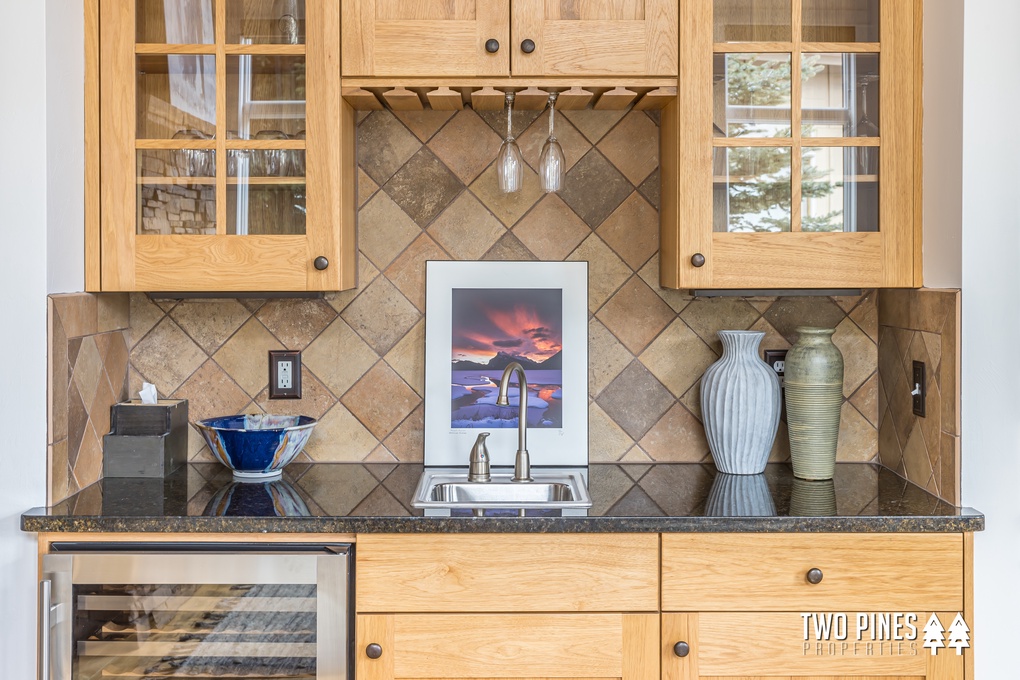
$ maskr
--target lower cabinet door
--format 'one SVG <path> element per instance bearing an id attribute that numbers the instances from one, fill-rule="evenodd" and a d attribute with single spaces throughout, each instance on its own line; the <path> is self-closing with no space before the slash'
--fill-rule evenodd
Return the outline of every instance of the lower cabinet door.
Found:
<path id="1" fill-rule="evenodd" d="M 932 612 L 799 612 L 758 613 L 700 612 L 662 614 L 662 680 L 697 680 L 703 678 L 718 680 L 796 680 L 964 680 L 964 658 L 971 650 L 962 647 L 960 655 L 951 644 L 954 634 L 949 630 L 957 612 L 936 612 L 942 632 L 928 626 Z M 924 646 L 926 640 L 940 640 L 945 647 L 932 649 Z M 968 634 L 958 629 L 955 635 L 962 641 Z"/>
<path id="2" fill-rule="evenodd" d="M 658 641 L 659 637 L 659 618 L 657 614 L 375 614 L 358 616 L 355 657 L 357 680 L 468 678 L 512 678 L 519 679 L 574 678 L 638 680 L 657 680 L 659 673 Z"/>

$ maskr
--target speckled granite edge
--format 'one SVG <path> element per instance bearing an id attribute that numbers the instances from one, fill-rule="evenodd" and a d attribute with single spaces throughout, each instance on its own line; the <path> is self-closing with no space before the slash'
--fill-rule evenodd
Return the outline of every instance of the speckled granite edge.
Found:
<path id="1" fill-rule="evenodd" d="M 965 507 L 958 516 L 766 517 L 729 518 L 721 517 L 630 518 L 618 517 L 511 518 L 366 517 L 362 518 L 305 517 L 297 518 L 195 517 L 139 518 L 123 517 L 57 517 L 45 515 L 45 509 L 38 508 L 22 515 L 21 528 L 25 532 L 112 533 L 126 532 L 153 533 L 644 533 L 648 532 L 663 533 L 745 532 L 752 533 L 800 532 L 811 533 L 954 533 L 983 531 L 984 516 Z"/>

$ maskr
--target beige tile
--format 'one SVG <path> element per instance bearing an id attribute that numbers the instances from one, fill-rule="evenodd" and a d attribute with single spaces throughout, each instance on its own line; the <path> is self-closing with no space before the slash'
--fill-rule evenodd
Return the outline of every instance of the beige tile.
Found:
<path id="1" fill-rule="evenodd" d="M 217 462 L 206 442 L 202 434 L 201 435 L 193 425 L 188 427 L 188 460 L 191 462 Z M 243 413 L 249 413 L 252 409 L 243 409 Z M 189 420 L 193 421 L 196 419 L 189 414 Z"/>
<path id="2" fill-rule="evenodd" d="M 130 321 L 131 325 L 128 337 L 130 349 L 135 347 L 145 336 L 151 330 L 161 321 L 165 313 L 142 293 L 130 293 Z"/>
<path id="3" fill-rule="evenodd" d="M 302 371 L 302 399 L 269 399 L 268 388 L 262 392 L 256 400 L 259 407 L 266 412 L 278 415 L 304 415 L 319 419 L 336 404 L 337 400 L 316 377 L 303 366 Z"/>
<path id="4" fill-rule="evenodd" d="M 499 239 L 506 232 L 502 223 L 491 214 L 471 192 L 464 192 L 428 227 L 428 233 L 449 253 L 457 260 L 476 260 L 482 257 Z"/>
<path id="5" fill-rule="evenodd" d="M 709 448 L 702 424 L 682 405 L 676 403 L 640 441 L 641 448 L 654 460 L 660 462 L 701 462 L 709 452 Z"/>
<path id="6" fill-rule="evenodd" d="M 626 469 L 616 465 L 597 465 L 589 467 L 589 477 L 588 481 L 589 489 L 598 489 L 593 496 L 593 504 L 588 516 L 603 516 L 633 487 L 634 481 L 628 473 L 642 466 L 636 465 L 630 466 Z"/>
<path id="7" fill-rule="evenodd" d="M 418 395 L 424 397 L 425 347 L 425 323 L 423 319 L 413 327 L 394 347 L 385 357 L 386 361 Z"/>
<path id="8" fill-rule="evenodd" d="M 588 261 L 588 295 L 589 311 L 596 312 L 627 280 L 631 274 L 631 270 L 605 243 L 598 235 L 592 234 L 582 242 L 580 246 L 566 258 L 570 261 Z"/>
<path id="9" fill-rule="evenodd" d="M 506 227 L 511 227 L 535 205 L 544 195 L 540 185 L 538 175 L 526 165 L 523 171 L 523 185 L 521 190 L 515 193 L 507 194 L 501 192 L 498 186 L 495 165 L 490 165 L 470 186 L 471 191 Z"/>
<path id="10" fill-rule="evenodd" d="M 427 147 L 422 149 L 383 186 L 383 191 L 387 193 L 399 207 L 421 227 L 425 228 L 464 191 L 464 185 Z"/>
<path id="11" fill-rule="evenodd" d="M 833 342 L 842 354 L 844 363 L 844 384 L 843 391 L 844 397 L 850 397 L 874 372 L 878 364 L 878 352 L 876 344 L 850 319 L 846 318 L 838 325 L 832 338 Z"/>
<path id="12" fill-rule="evenodd" d="M 651 119 L 641 111 L 630 111 L 599 143 L 599 149 L 627 178 L 635 186 L 641 184 L 659 165 L 659 129 Z"/>
<path id="13" fill-rule="evenodd" d="M 633 356 L 613 334 L 597 319 L 590 319 L 589 324 L 588 341 L 588 355 L 589 395 L 596 398 L 627 366 L 633 360 Z"/>
<path id="14" fill-rule="evenodd" d="M 763 316 L 790 342 L 795 344 L 797 337 L 796 328 L 800 326 L 812 326 L 824 328 L 835 328 L 845 317 L 843 310 L 828 297 L 783 297 L 769 307 Z"/>
<path id="15" fill-rule="evenodd" d="M 358 267 L 359 265 L 357 288 L 338 292 L 330 292 L 325 294 L 324 298 L 338 313 L 343 311 L 353 300 L 379 276 L 380 272 L 375 266 L 362 252 L 358 254 Z"/>
<path id="16" fill-rule="evenodd" d="M 214 353 L 252 314 L 235 299 L 190 299 L 183 301 L 172 310 L 169 316 L 208 354 Z"/>
<path id="17" fill-rule="evenodd" d="M 648 463 L 653 462 L 651 458 L 639 446 L 635 445 L 621 458 L 619 462 L 633 464 Z M 635 465 L 632 467 L 640 467 L 639 465 Z"/>
<path id="18" fill-rule="evenodd" d="M 616 462 L 634 446 L 634 440 L 618 425 L 613 421 L 597 403 L 589 404 L 588 424 L 589 458 L 590 462 Z"/>
<path id="19" fill-rule="evenodd" d="M 921 289 L 914 292 L 911 307 L 911 329 L 938 333 L 942 331 L 948 316 L 950 315 L 954 308 L 953 302 L 957 294 L 956 292 L 949 292 Z"/>
<path id="20" fill-rule="evenodd" d="M 117 330 L 127 329 L 130 324 L 130 298 L 128 293 L 103 293 L 97 295 L 97 332 L 102 333 Z"/>
<path id="21" fill-rule="evenodd" d="M 927 373 L 930 377 L 934 370 L 934 366 L 931 362 L 924 342 L 920 331 L 911 333 L 909 342 L 903 360 L 905 374 L 912 380 L 913 374 L 913 361 L 919 361 L 925 364 Z"/>
<path id="22" fill-rule="evenodd" d="M 660 259 L 657 252 L 641 270 L 639 274 L 652 290 L 664 300 L 678 314 L 689 305 L 693 298 L 685 291 L 662 288 L 660 284 Z"/>
<path id="23" fill-rule="evenodd" d="M 751 297 L 747 297 L 744 299 L 763 315 L 778 299 L 777 297 L 761 296 L 755 296 Z"/>
<path id="24" fill-rule="evenodd" d="M 103 465 L 103 452 L 101 441 L 91 425 L 88 425 L 75 461 L 73 473 L 79 488 L 83 488 L 96 482 L 101 478 Z"/>
<path id="25" fill-rule="evenodd" d="M 941 405 L 941 394 L 934 377 L 929 375 L 926 398 L 926 418 L 917 418 L 925 444 L 932 459 L 933 466 L 935 466 L 943 435 Z"/>
<path id="26" fill-rule="evenodd" d="M 692 415 L 700 421 L 702 421 L 703 417 L 701 409 L 701 380 L 699 379 L 694 384 L 680 399 L 680 402 L 690 411 Z"/>
<path id="27" fill-rule="evenodd" d="M 388 110 L 374 111 L 359 125 L 357 133 L 358 165 L 378 184 L 383 184 L 406 163 L 421 147 L 421 142 Z"/>
<path id="28" fill-rule="evenodd" d="M 762 317 L 751 326 L 749 330 L 763 332 L 765 335 L 759 345 L 759 356 L 764 357 L 764 352 L 768 350 L 788 350 L 791 346 L 785 338 L 763 317 Z"/>
<path id="29" fill-rule="evenodd" d="M 937 375 L 940 366 L 942 349 L 942 335 L 923 331 L 920 335 L 925 347 L 930 363 L 927 369 L 930 374 Z"/>
<path id="30" fill-rule="evenodd" d="M 72 468 L 89 421 L 88 405 L 83 401 L 73 380 L 67 389 L 68 407 L 68 455 Z"/>
<path id="31" fill-rule="evenodd" d="M 671 309 L 637 276 L 633 276 L 595 315 L 634 354 L 640 354 L 675 317 Z"/>
<path id="32" fill-rule="evenodd" d="M 488 261 L 534 261 L 538 259 L 512 232 L 506 232 L 496 243 L 481 259 Z"/>
<path id="33" fill-rule="evenodd" d="M 379 185 L 359 166 L 357 174 L 357 185 L 358 207 L 360 208 L 379 190 Z"/>
<path id="34" fill-rule="evenodd" d="M 865 297 L 865 292 L 860 295 L 842 296 L 833 296 L 832 299 L 845 313 L 849 314 Z"/>
<path id="35" fill-rule="evenodd" d="M 358 226 L 359 249 L 378 269 L 385 269 L 421 232 L 419 226 L 384 192 L 379 192 L 359 211 Z"/>
<path id="36" fill-rule="evenodd" d="M 386 269 L 385 275 L 419 311 L 425 312 L 425 268 L 428 261 L 448 260 L 449 256 L 442 250 L 428 234 L 423 233 Z"/>
<path id="37" fill-rule="evenodd" d="M 365 460 L 365 462 L 378 463 L 393 463 L 398 462 L 395 456 L 382 445 L 378 445 L 373 451 Z"/>
<path id="38" fill-rule="evenodd" d="M 268 385 L 268 351 L 284 349 L 283 345 L 255 318 L 251 318 L 224 345 L 213 357 L 218 365 L 253 399 Z"/>
<path id="39" fill-rule="evenodd" d="M 76 385 L 83 400 L 86 405 L 91 404 L 96 392 L 99 381 L 103 373 L 103 359 L 100 353 L 94 336 L 88 336 L 83 339 L 73 368 L 72 379 Z"/>
<path id="40" fill-rule="evenodd" d="M 578 246 L 582 240 L 591 234 L 591 229 L 555 194 L 547 194 L 533 209 L 515 225 L 513 232 L 540 260 L 561 261 Z"/>
<path id="41" fill-rule="evenodd" d="M 429 147 L 464 184 L 470 184 L 495 158 L 500 148 L 502 139 L 471 109 L 465 108 L 456 113 L 453 117 L 428 143 Z"/>
<path id="42" fill-rule="evenodd" d="M 555 135 L 563 152 L 565 164 L 565 170 L 572 168 L 591 148 L 591 143 L 563 115 L 557 114 L 555 121 Z M 540 165 L 541 153 L 549 136 L 548 131 L 548 111 L 542 113 L 518 140 L 525 161 L 534 169 L 538 171 Z"/>
<path id="43" fill-rule="evenodd" d="M 650 345 L 640 357 L 641 362 L 678 398 L 685 394 L 701 377 L 706 369 L 719 358 L 682 320 L 677 319 Z"/>
<path id="44" fill-rule="evenodd" d="M 420 315 L 418 311 L 386 277 L 379 277 L 345 309 L 341 316 L 378 354 L 382 355 L 386 353 L 419 321 Z"/>
<path id="45" fill-rule="evenodd" d="M 337 318 L 303 353 L 303 364 L 321 380 L 332 393 L 338 397 L 343 395 L 377 361 L 378 356 L 350 327 L 343 319 Z"/>
<path id="46" fill-rule="evenodd" d="M 873 425 L 877 427 L 879 420 L 879 377 L 877 371 L 850 397 L 850 403 Z"/>
<path id="47" fill-rule="evenodd" d="M 889 418 L 901 450 L 905 445 L 913 424 L 914 417 L 911 413 L 911 388 L 905 373 L 893 331 L 883 325 L 880 329 L 879 356 L 879 372 L 881 386 L 888 404 L 888 411 L 882 415 L 881 427 L 886 425 L 884 418 Z"/>
<path id="48" fill-rule="evenodd" d="M 68 338 L 79 337 L 98 333 L 98 304 L 96 295 L 88 293 L 72 293 L 66 294 L 51 295 L 51 299 L 60 318 L 66 334 Z"/>
<path id="49" fill-rule="evenodd" d="M 837 450 L 837 461 L 844 462 L 870 462 L 878 456 L 878 432 L 870 422 L 847 401 L 842 405 Z"/>
<path id="50" fill-rule="evenodd" d="M 255 314 L 267 329 L 282 342 L 285 348 L 293 350 L 304 350 L 337 316 L 337 312 L 325 301 L 317 299 L 276 299 L 268 302 Z"/>
<path id="51" fill-rule="evenodd" d="M 378 439 L 382 440 L 394 430 L 421 402 L 421 398 L 384 362 L 379 362 L 353 387 L 342 397 L 342 402 L 369 430 Z"/>
<path id="52" fill-rule="evenodd" d="M 593 109 L 584 109 L 572 111 L 562 111 L 563 115 L 593 144 L 597 143 L 626 115 L 626 111 L 597 111 Z"/>
<path id="53" fill-rule="evenodd" d="M 424 450 L 424 404 L 420 404 L 414 411 L 403 420 L 385 440 L 386 448 L 401 462 L 422 462 Z"/>
<path id="54" fill-rule="evenodd" d="M 67 425 L 68 411 L 67 390 L 70 379 L 70 367 L 68 363 L 68 340 L 53 304 L 49 300 L 48 305 L 49 324 L 48 329 L 47 374 L 49 379 L 48 390 L 48 442 L 52 443 L 67 438 Z"/>
<path id="55" fill-rule="evenodd" d="M 902 465 L 902 449 L 899 443 L 898 443 L 894 425 L 891 418 L 885 417 L 879 431 L 879 455 L 882 465 L 892 470 L 896 470 Z"/>
<path id="56" fill-rule="evenodd" d="M 878 336 L 878 295 L 877 291 L 869 291 L 863 298 L 860 304 L 850 312 L 850 317 L 873 341 L 877 342 Z"/>
<path id="57" fill-rule="evenodd" d="M 719 330 L 747 330 L 758 320 L 759 314 L 756 309 L 741 298 L 725 297 L 696 298 L 680 314 L 680 318 L 718 355 L 722 355 L 722 346 L 718 336 Z"/>
<path id="58" fill-rule="evenodd" d="M 420 111 L 392 112 L 395 116 L 423 142 L 426 142 L 452 118 L 455 112 L 451 111 L 438 111 L 427 109 Z"/>
<path id="59" fill-rule="evenodd" d="M 171 397 L 179 399 L 188 399 L 188 410 L 189 420 L 193 422 L 211 418 L 237 414 L 250 402 L 250 398 L 215 361 L 211 359 L 205 362 Z"/>
<path id="60" fill-rule="evenodd" d="M 769 457 L 769 463 L 785 463 L 791 461 L 789 433 L 787 422 L 781 420 L 778 429 Z"/>
<path id="61" fill-rule="evenodd" d="M 263 298 L 249 298 L 245 297 L 238 299 L 238 302 L 253 314 L 266 303 L 267 299 Z"/>
<path id="62" fill-rule="evenodd" d="M 635 271 L 639 270 L 659 249 L 659 213 L 637 192 L 633 192 L 598 228 L 597 232 L 610 247 Z"/>
<path id="63" fill-rule="evenodd" d="M 913 291 L 902 289 L 884 289 L 879 291 L 878 308 L 880 325 L 908 328 L 910 324 L 910 301 Z"/>
<path id="64" fill-rule="evenodd" d="M 907 479 L 916 484 L 924 486 L 932 476 L 933 470 L 921 434 L 919 425 L 915 425 L 908 438 L 907 443 L 903 450 L 903 462 Z"/>
<path id="65" fill-rule="evenodd" d="M 111 431 L 111 407 L 120 401 L 119 395 L 114 393 L 107 379 L 104 375 L 98 382 L 97 389 L 89 410 L 89 418 L 94 430 L 101 437 Z"/>
<path id="66" fill-rule="evenodd" d="M 116 332 L 110 334 L 110 343 L 104 361 L 104 368 L 107 378 L 116 397 L 120 400 L 127 398 L 125 382 L 129 364 L 129 355 L 126 342 L 126 332 Z"/>
<path id="67" fill-rule="evenodd" d="M 315 462 L 361 462 L 375 449 L 379 442 L 343 405 L 338 403 L 323 417 L 314 430 L 304 450 Z"/>

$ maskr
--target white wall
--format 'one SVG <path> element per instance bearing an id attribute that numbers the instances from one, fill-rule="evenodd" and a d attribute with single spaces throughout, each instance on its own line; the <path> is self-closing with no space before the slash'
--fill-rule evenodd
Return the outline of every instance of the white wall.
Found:
<path id="1" fill-rule="evenodd" d="M 963 200 L 963 501 L 987 514 L 987 530 L 975 537 L 977 678 L 990 679 L 1016 677 L 1015 625 L 1020 606 L 1020 502 L 1020 401 L 1017 397 L 1020 373 L 1016 339 L 1020 336 L 1020 123 L 1020 45 L 1014 33 L 1020 22 L 1020 4 L 1012 0 L 966 0 L 965 9 Z"/>

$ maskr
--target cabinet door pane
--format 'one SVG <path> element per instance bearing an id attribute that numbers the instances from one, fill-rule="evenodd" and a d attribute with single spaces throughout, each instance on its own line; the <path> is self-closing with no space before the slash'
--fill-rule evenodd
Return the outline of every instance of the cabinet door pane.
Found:
<path id="1" fill-rule="evenodd" d="M 809 147 L 802 150 L 802 232 L 879 232 L 879 193 L 878 170 L 880 149 L 876 147 Z"/>
<path id="2" fill-rule="evenodd" d="M 717 232 L 786 232 L 791 230 L 791 175 L 791 147 L 741 147 L 737 148 L 716 148 L 714 152 L 714 209 L 713 229 Z"/>
<path id="3" fill-rule="evenodd" d="M 141 150 L 137 152 L 138 184 L 137 196 L 139 216 L 137 222 L 137 233 L 147 235 L 216 235 L 215 151 L 208 149 L 178 149 L 174 150 Z"/>
<path id="4" fill-rule="evenodd" d="M 185 44 L 211 44 L 215 42 L 214 18 L 214 0 L 137 0 L 136 11 L 136 42 L 142 43 Z"/>
<path id="5" fill-rule="evenodd" d="M 819 53 L 802 55 L 802 104 L 803 136 L 808 137 L 880 137 L 880 107 L 879 55 L 871 53 Z"/>
<path id="6" fill-rule="evenodd" d="M 263 132 L 268 133 L 278 132 L 290 137 L 303 133 L 306 127 L 306 59 L 302 56 L 237 55 L 227 57 L 227 103 L 228 139 L 233 132 L 241 139 L 258 139 Z"/>
<path id="7" fill-rule="evenodd" d="M 210 138 L 215 134 L 216 116 L 216 58 L 212 55 L 143 55 L 136 58 L 136 115 L 137 139 L 172 139 L 175 135 L 191 130 L 197 131 Z"/>
<path id="8" fill-rule="evenodd" d="M 237 149 L 228 152 L 227 222 L 225 233 L 235 235 L 280 234 L 306 234 L 307 193 L 304 178 L 305 151 L 293 149 Z"/>
<path id="9" fill-rule="evenodd" d="M 803 40 L 811 42 L 878 42 L 880 38 L 880 0 L 803 0 Z M 889 0 L 895 2 L 902 2 L 906 0 Z"/>
<path id="10" fill-rule="evenodd" d="M 791 137 L 791 54 L 754 54 L 715 54 L 713 81 L 714 137 Z"/>
<path id="11" fill-rule="evenodd" d="M 305 44 L 305 0 L 227 0 L 226 41 L 230 44 Z"/>
<path id="12" fill-rule="evenodd" d="M 714 0 L 714 41 L 718 43 L 725 42 L 788 42 L 792 40 L 792 15 L 791 0 Z"/>

